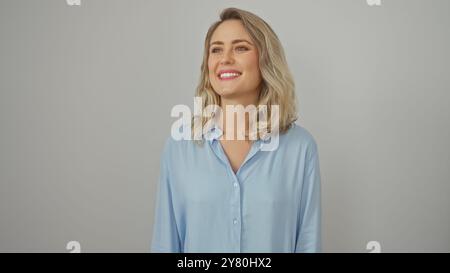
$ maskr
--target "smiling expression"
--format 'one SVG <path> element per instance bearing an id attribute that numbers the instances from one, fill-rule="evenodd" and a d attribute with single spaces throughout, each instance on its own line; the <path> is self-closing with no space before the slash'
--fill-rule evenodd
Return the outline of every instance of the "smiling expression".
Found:
<path id="1" fill-rule="evenodd" d="M 261 81 L 261 75 L 259 65 L 258 49 L 254 44 L 250 36 L 245 29 L 240 20 L 226 20 L 217 27 L 212 36 L 210 44 L 208 62 L 209 79 L 214 90 L 217 94 L 223 97 L 235 98 L 241 96 L 258 94 Z"/>

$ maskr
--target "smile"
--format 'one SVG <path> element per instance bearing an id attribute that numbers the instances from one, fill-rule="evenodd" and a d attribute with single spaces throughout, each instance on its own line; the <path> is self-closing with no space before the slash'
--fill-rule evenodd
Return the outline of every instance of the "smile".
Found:
<path id="1" fill-rule="evenodd" d="M 241 73 L 237 71 L 221 71 L 218 75 L 219 79 L 224 80 L 231 80 L 237 78 L 241 75 Z"/>

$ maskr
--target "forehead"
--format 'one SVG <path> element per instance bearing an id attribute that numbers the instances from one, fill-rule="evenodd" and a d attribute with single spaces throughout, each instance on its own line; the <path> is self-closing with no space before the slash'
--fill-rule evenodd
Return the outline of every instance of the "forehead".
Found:
<path id="1" fill-rule="evenodd" d="M 223 22 L 215 29 L 211 38 L 211 42 L 217 41 L 221 41 L 225 43 L 230 42 L 233 40 L 238 39 L 245 39 L 251 41 L 251 37 L 250 36 L 245 29 L 241 21 L 239 20 L 227 20 Z"/>

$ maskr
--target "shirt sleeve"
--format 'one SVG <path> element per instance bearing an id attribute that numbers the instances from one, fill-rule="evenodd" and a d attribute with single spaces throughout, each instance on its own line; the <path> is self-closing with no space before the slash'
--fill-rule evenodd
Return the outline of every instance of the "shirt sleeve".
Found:
<path id="1" fill-rule="evenodd" d="M 321 180 L 319 163 L 318 148 L 314 140 L 307 151 L 304 174 L 303 185 L 301 193 L 300 210 L 297 238 L 295 252 L 321 252 Z"/>
<path id="2" fill-rule="evenodd" d="M 176 221 L 172 199 L 172 190 L 170 185 L 168 159 L 169 147 L 169 143 L 167 140 L 161 160 L 159 180 L 156 196 L 155 211 L 151 249 L 151 252 L 156 252 L 177 253 L 181 252 L 180 241 Z"/>

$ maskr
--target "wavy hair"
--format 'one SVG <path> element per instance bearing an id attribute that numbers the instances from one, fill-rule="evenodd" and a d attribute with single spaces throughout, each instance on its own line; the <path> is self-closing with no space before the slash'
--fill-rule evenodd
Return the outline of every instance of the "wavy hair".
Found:
<path id="1" fill-rule="evenodd" d="M 271 105 L 279 105 L 279 115 L 278 132 L 283 133 L 287 131 L 292 124 L 298 118 L 296 101 L 293 78 L 288 66 L 283 48 L 279 39 L 271 27 L 262 19 L 256 15 L 247 11 L 235 8 L 227 8 L 220 13 L 220 20 L 212 24 L 209 28 L 205 38 L 203 60 L 201 66 L 201 73 L 199 83 L 196 90 L 196 97 L 201 97 L 202 101 L 202 110 L 211 105 L 221 105 L 220 97 L 213 89 L 209 79 L 208 62 L 211 37 L 218 26 L 225 21 L 230 20 L 240 20 L 257 48 L 259 53 L 259 67 L 262 79 L 262 82 L 257 105 L 266 105 L 267 116 L 271 117 Z M 203 114 L 192 119 L 192 133 L 194 133 L 194 128 L 195 120 L 204 127 L 211 117 L 204 117 Z M 269 120 L 265 125 L 270 132 L 273 126 Z M 257 125 L 258 130 L 257 139 L 261 137 L 260 133 L 261 126 Z"/>

